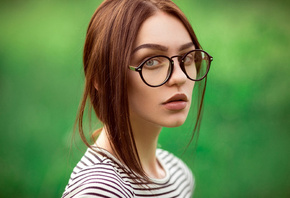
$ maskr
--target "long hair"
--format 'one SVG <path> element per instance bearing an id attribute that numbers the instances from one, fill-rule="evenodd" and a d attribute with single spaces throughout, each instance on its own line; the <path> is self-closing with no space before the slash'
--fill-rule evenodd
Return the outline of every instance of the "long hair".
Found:
<path id="1" fill-rule="evenodd" d="M 84 47 L 83 60 L 85 79 L 85 87 L 76 122 L 78 125 L 79 133 L 84 143 L 89 147 L 91 147 L 89 142 L 86 137 L 83 127 L 84 112 L 87 104 L 89 104 L 89 109 L 93 109 L 98 119 L 103 123 L 106 128 L 111 146 L 114 152 L 117 156 L 130 170 L 135 176 L 139 175 L 147 181 L 149 180 L 142 168 L 138 154 L 133 134 L 129 117 L 129 111 L 127 87 L 128 79 L 128 67 L 134 43 L 141 25 L 148 18 L 153 15 L 158 11 L 162 11 L 177 17 L 184 25 L 191 37 L 192 41 L 196 48 L 201 48 L 194 32 L 188 20 L 179 8 L 171 0 L 105 0 L 98 8 L 93 15 L 89 24 Z M 199 106 L 197 110 L 198 114 L 194 130 L 194 133 L 199 130 L 199 126 L 201 118 L 202 104 L 205 86 L 199 95 Z"/>

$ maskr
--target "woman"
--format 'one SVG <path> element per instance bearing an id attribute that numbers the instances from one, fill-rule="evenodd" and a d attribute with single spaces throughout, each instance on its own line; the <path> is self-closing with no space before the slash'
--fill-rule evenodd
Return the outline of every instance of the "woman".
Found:
<path id="1" fill-rule="evenodd" d="M 191 104 L 192 92 L 196 82 L 206 77 L 212 57 L 202 50 L 198 41 L 188 21 L 184 15 L 174 3 L 168 0 L 105 0 L 94 13 L 89 25 L 86 38 L 83 58 L 86 84 L 83 98 L 77 119 L 79 127 L 79 132 L 84 142 L 89 148 L 74 170 L 62 197 L 183 197 L 191 197 L 194 187 L 194 181 L 191 171 L 180 159 L 165 151 L 157 148 L 157 140 L 162 127 L 176 127 L 183 124 L 188 114 Z M 83 131 L 83 119 L 85 106 L 88 99 L 98 118 L 103 124 L 103 128 L 93 134 L 94 144 L 90 144 Z M 200 86 L 199 97 L 197 112 L 197 118 L 194 131 L 198 130 L 201 117 L 201 112 L 205 86 Z"/>

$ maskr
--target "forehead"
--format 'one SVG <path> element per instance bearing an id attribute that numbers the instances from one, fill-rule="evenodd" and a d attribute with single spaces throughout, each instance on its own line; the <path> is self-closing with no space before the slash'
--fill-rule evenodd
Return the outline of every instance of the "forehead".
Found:
<path id="1" fill-rule="evenodd" d="M 160 11 L 155 14 L 144 21 L 139 30 L 135 43 L 135 47 L 139 47 L 137 46 L 148 43 L 160 44 L 169 48 L 174 48 L 192 41 L 190 35 L 181 21 L 176 17 Z"/>

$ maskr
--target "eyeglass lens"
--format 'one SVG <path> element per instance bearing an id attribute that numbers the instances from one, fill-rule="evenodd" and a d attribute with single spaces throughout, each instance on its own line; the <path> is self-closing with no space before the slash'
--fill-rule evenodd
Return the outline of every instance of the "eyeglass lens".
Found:
<path id="1" fill-rule="evenodd" d="M 142 74 L 144 80 L 149 84 L 153 86 L 157 86 L 163 83 L 167 80 L 171 73 L 172 72 L 171 61 L 170 59 L 164 56 L 156 56 L 149 59 L 145 62 L 143 63 Z M 209 57 L 205 52 L 201 51 L 193 51 L 189 53 L 184 57 L 183 56 L 182 63 L 180 60 L 181 67 L 184 67 L 184 69 L 188 78 L 192 80 L 201 80 L 207 73 L 209 65 L 210 62 Z"/>
<path id="2" fill-rule="evenodd" d="M 163 83 L 171 73 L 171 64 L 169 59 L 165 57 L 160 57 L 155 57 L 148 60 L 144 63 L 142 70 L 142 74 L 145 81 L 149 84 L 153 86 L 156 86 Z"/>

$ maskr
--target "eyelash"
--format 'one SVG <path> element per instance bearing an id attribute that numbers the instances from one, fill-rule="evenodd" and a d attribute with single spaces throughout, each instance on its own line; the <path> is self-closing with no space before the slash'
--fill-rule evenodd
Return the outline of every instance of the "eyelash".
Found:
<path id="1" fill-rule="evenodd" d="M 150 52 L 152 53 L 148 53 L 141 55 L 139 56 L 141 57 L 137 57 L 136 60 L 137 60 L 136 62 L 136 66 L 137 66 L 139 65 L 147 59 L 153 56 L 160 55 L 164 55 L 170 57 L 168 54 L 160 52 L 159 53 L 155 52 Z M 183 53 L 175 54 L 183 57 L 186 53 L 187 52 L 181 52 Z"/>
<path id="2" fill-rule="evenodd" d="M 160 53 L 148 53 L 150 54 L 142 55 L 139 59 L 138 57 L 138 62 L 137 60 L 138 66 L 140 64 L 147 59 L 153 56 L 159 55 L 163 55 Z"/>

